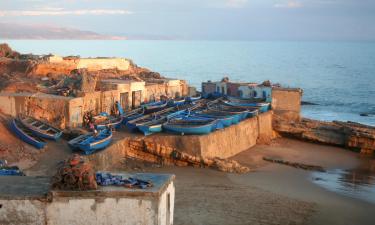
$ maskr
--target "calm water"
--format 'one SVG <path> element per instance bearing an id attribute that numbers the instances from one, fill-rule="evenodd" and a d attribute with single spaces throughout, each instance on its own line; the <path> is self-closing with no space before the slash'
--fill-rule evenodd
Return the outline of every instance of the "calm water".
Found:
<path id="1" fill-rule="evenodd" d="M 218 80 L 227 75 L 234 81 L 253 81 L 260 82 L 268 79 L 286 86 L 304 88 L 304 100 L 315 103 L 320 105 L 303 106 L 303 116 L 323 120 L 350 120 L 375 126 L 375 43 L 337 42 L 244 42 L 188 41 L 44 41 L 39 41 L 17 40 L 18 41 L 6 41 L 15 49 L 23 53 L 31 53 L 42 54 L 53 53 L 63 55 L 79 55 L 84 57 L 107 56 L 114 56 L 132 58 L 136 64 L 147 67 L 164 75 L 188 80 L 192 85 L 199 87 L 202 81 L 211 80 Z M 369 117 L 361 117 L 361 113 L 369 114 Z"/>
<path id="2" fill-rule="evenodd" d="M 361 165 L 355 169 L 345 170 L 338 169 L 330 170 L 325 173 L 315 172 L 312 174 L 312 178 L 313 182 L 331 191 L 350 197 L 359 199 L 375 204 L 375 159 L 363 159 Z"/>

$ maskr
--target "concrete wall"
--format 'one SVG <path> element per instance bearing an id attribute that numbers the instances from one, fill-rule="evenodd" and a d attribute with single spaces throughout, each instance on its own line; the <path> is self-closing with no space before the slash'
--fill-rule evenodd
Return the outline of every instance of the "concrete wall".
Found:
<path id="1" fill-rule="evenodd" d="M 245 86 L 240 86 L 239 85 L 238 90 L 243 95 L 239 97 L 246 98 L 265 98 L 267 102 L 271 102 L 272 87 L 258 86 L 259 85 L 254 86 L 244 85 Z"/>
<path id="2" fill-rule="evenodd" d="M 272 108 L 274 112 L 276 120 L 277 119 L 287 120 L 294 121 L 299 121 L 300 119 L 301 104 L 302 94 L 302 90 L 298 88 L 273 88 L 272 91 Z"/>
<path id="3" fill-rule="evenodd" d="M 47 224 L 62 225 L 71 225 L 75 224 L 83 225 L 87 225 L 102 224 L 100 225 L 115 224 L 131 225 L 136 224 L 158 224 L 158 205 L 150 199 L 134 198 L 105 198 L 101 199 L 89 198 L 61 198 L 55 199 L 52 203 L 47 206 Z"/>
<path id="4" fill-rule="evenodd" d="M 273 137 L 272 120 L 273 111 L 270 111 L 253 118 L 250 118 L 236 125 L 233 125 L 224 129 L 213 132 L 207 135 L 184 135 L 184 136 L 165 133 L 157 134 L 145 137 L 140 135 L 132 135 L 120 134 L 107 149 L 85 157 L 93 164 L 96 170 L 108 170 L 121 163 L 124 158 L 133 158 L 149 162 L 170 165 L 176 165 L 185 166 L 190 165 L 185 161 L 177 160 L 173 158 L 171 154 L 175 151 L 183 152 L 196 157 L 198 162 L 202 158 L 228 158 L 252 147 L 258 143 L 265 144 L 270 143 Z"/>
<path id="5" fill-rule="evenodd" d="M 42 201 L 38 200 L 26 199 L 0 199 L 0 224 L 3 225 L 46 225 L 45 214 L 46 203 Z"/>
<path id="6" fill-rule="evenodd" d="M 161 96 L 165 96 L 166 94 L 166 89 L 165 84 L 153 83 L 151 84 L 147 84 L 145 88 L 146 88 L 145 95 L 145 101 L 150 102 L 154 100 L 155 101 L 159 101 Z"/>
<path id="7" fill-rule="evenodd" d="M 49 183 L 42 183 L 38 180 L 51 180 L 47 177 L 40 177 L 36 178 L 30 177 L 0 177 L 0 220 L 0 225 L 107 225 L 111 224 L 116 225 L 120 224 L 125 225 L 145 224 L 146 225 L 173 225 L 175 191 L 174 182 L 174 175 L 162 174 L 124 174 L 146 180 L 150 180 L 154 185 L 146 189 L 131 189 L 113 186 L 101 187 L 93 191 L 71 191 L 49 190 Z"/>
<path id="8" fill-rule="evenodd" d="M 130 66 L 130 60 L 129 60 L 122 58 L 82 58 L 78 60 L 77 69 L 83 68 L 87 68 L 90 71 L 95 71 L 105 69 L 113 69 L 124 70 L 128 70 Z"/>
<path id="9" fill-rule="evenodd" d="M 218 130 L 207 135 L 187 135 L 183 136 L 177 135 L 157 135 L 146 137 L 145 140 L 149 142 L 151 141 L 159 144 L 175 148 L 180 151 L 199 157 L 208 158 L 212 158 L 216 157 L 223 158 L 227 158 L 235 155 L 256 145 L 259 137 L 263 143 L 272 139 L 273 134 L 272 131 L 272 112 L 267 112 L 253 118 L 248 119 L 236 125 L 233 125 L 222 130 Z"/>
<path id="10" fill-rule="evenodd" d="M 208 94 L 216 92 L 216 84 L 212 82 L 202 82 L 202 92 L 206 94 Z"/>
<path id="11" fill-rule="evenodd" d="M 32 116 L 39 119 L 43 119 L 48 121 L 54 125 L 59 127 L 64 128 L 68 122 L 69 116 L 69 101 L 73 98 L 43 94 L 17 93 L 0 93 L 0 99 L 1 103 L 0 106 L 0 110 L 4 113 L 10 115 L 14 117 L 21 113 Z"/>

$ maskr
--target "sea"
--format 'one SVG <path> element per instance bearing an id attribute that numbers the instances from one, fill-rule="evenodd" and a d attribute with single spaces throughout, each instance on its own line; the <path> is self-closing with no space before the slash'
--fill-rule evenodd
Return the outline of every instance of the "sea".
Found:
<path id="1" fill-rule="evenodd" d="M 261 82 L 267 80 L 288 87 L 299 87 L 303 89 L 303 100 L 313 104 L 302 106 L 302 113 L 304 117 L 328 121 L 336 120 L 347 121 L 352 121 L 375 126 L 375 42 L 333 42 L 259 41 L 181 41 L 169 40 L 163 41 L 153 40 L 15 40 L 0 40 L 0 42 L 7 42 L 14 49 L 22 53 L 47 54 L 51 53 L 65 56 L 72 55 L 79 55 L 83 57 L 109 56 L 130 58 L 138 65 L 158 72 L 165 76 L 187 80 L 192 85 L 201 88 L 201 82 L 209 80 L 216 81 L 228 76 L 232 81 L 242 81 Z"/>

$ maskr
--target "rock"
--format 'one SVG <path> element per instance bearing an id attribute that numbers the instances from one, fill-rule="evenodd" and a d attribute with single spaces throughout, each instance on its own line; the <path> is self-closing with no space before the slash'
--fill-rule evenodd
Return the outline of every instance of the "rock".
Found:
<path id="1" fill-rule="evenodd" d="M 367 113 L 360 113 L 360 116 L 365 117 L 371 116 Z"/>
<path id="2" fill-rule="evenodd" d="M 20 54 L 18 52 L 14 51 L 10 48 L 8 44 L 4 43 L 3 43 L 1 44 L 0 45 L 0 57 L 13 58 L 13 59 L 18 58 L 19 58 Z"/>
<path id="3" fill-rule="evenodd" d="M 301 105 L 319 105 L 319 104 L 311 102 L 305 101 L 301 101 Z"/>
<path id="4" fill-rule="evenodd" d="M 365 154 L 373 154 L 375 151 L 375 127 L 352 122 L 343 122 L 339 121 L 327 122 L 303 118 L 301 121 L 296 121 L 292 122 L 275 117 L 273 123 L 274 129 L 282 135 L 304 140 L 325 144 L 340 146 L 359 151 Z"/>
<path id="5" fill-rule="evenodd" d="M 250 168 L 243 166 L 236 161 L 234 160 L 223 159 L 215 158 L 214 161 L 214 167 L 215 167 L 219 170 L 224 172 L 237 173 L 246 173 L 250 171 Z"/>

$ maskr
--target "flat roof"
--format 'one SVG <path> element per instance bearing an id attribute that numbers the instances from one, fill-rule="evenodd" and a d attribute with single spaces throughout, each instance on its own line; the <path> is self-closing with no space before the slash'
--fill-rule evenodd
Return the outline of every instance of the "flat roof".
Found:
<path id="1" fill-rule="evenodd" d="M 50 183 L 51 177 L 46 177 L 12 176 L 0 176 L 0 199 L 7 199 L 11 200 L 16 199 L 37 199 L 46 198 L 50 188 Z"/>
<path id="2" fill-rule="evenodd" d="M 98 186 L 98 190 L 80 191 L 51 190 L 52 197 L 87 197 L 89 198 L 106 197 L 159 197 L 166 189 L 170 183 L 174 181 L 176 175 L 170 174 L 166 174 L 144 173 L 120 173 L 110 172 L 115 175 L 120 175 L 124 177 L 131 177 L 143 180 L 150 181 L 153 186 L 148 188 L 143 189 L 135 188 L 127 188 L 120 186 Z"/>
<path id="3" fill-rule="evenodd" d="M 98 186 L 98 190 L 80 191 L 50 190 L 51 177 L 14 176 L 0 176 L 0 199 L 5 199 L 9 200 L 16 199 L 46 199 L 50 193 L 53 197 L 86 197 L 90 198 L 107 197 L 117 198 L 120 197 L 159 197 L 166 189 L 170 183 L 174 181 L 176 175 L 170 174 L 140 173 L 120 173 L 110 172 L 113 174 L 125 177 L 130 177 L 137 178 L 142 180 L 151 181 L 153 186 L 145 189 L 132 188 L 128 188 L 120 186 Z"/>

